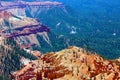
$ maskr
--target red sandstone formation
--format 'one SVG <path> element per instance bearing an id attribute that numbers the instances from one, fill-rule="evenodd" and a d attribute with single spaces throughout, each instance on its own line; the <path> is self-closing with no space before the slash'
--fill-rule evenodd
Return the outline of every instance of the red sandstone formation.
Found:
<path id="1" fill-rule="evenodd" d="M 67 49 L 57 52 L 53 53 L 47 53 L 44 55 L 42 55 L 40 59 L 36 60 L 31 62 L 20 70 L 12 73 L 13 78 L 16 80 L 120 80 L 120 60 L 106 60 L 101 57 L 100 56 L 96 54 L 92 54 L 89 52 L 88 52 L 81 48 L 75 47 L 69 47 L 71 48 Z"/>

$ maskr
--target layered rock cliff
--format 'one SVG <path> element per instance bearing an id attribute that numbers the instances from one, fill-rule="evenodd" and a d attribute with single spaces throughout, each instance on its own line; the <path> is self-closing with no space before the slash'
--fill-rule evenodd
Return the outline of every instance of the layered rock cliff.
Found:
<path id="1" fill-rule="evenodd" d="M 27 17 L 23 17 L 15 15 L 10 12 L 6 11 L 1 11 L 0 14 L 0 30 L 1 28 L 0 32 L 0 36 L 7 38 L 12 38 L 17 41 L 18 44 L 26 44 L 28 43 L 33 44 L 40 45 L 39 40 L 38 42 L 37 35 L 44 37 L 43 38 L 44 41 L 45 39 L 46 43 L 51 44 L 48 36 L 47 33 L 50 32 L 50 28 L 49 30 L 48 26 L 43 25 L 39 20 Z"/>

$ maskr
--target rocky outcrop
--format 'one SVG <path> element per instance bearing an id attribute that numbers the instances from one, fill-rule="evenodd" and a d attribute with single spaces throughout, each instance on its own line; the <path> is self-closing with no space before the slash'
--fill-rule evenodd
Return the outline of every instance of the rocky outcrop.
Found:
<path id="1" fill-rule="evenodd" d="M 15 40 L 20 44 L 27 44 L 28 42 L 32 44 L 36 44 L 38 45 L 40 44 L 37 38 L 37 34 L 38 35 L 42 36 L 45 41 L 49 44 L 51 44 L 48 36 L 47 33 L 50 32 L 50 28 L 49 30 L 48 26 L 43 25 L 39 20 L 27 17 L 23 17 L 14 15 L 12 13 L 5 11 L 1 11 L 0 14 L 0 30 L 1 28 L 0 32 L 0 36 L 7 38 L 11 38 Z"/>
<path id="2" fill-rule="evenodd" d="M 40 59 L 33 61 L 30 62 L 20 70 L 12 73 L 12 78 L 16 80 L 33 80 L 31 79 L 38 80 L 72 80 L 119 80 L 120 78 L 120 61 L 118 60 L 106 60 L 101 57 L 95 53 L 90 53 L 92 52 L 87 51 L 84 49 L 72 46 L 67 49 L 61 50 L 63 51 L 47 53 L 40 58 Z"/>
<path id="3" fill-rule="evenodd" d="M 64 5 L 62 3 L 54 1 L 35 1 L 31 2 L 23 1 L 8 1 L 10 2 L 5 1 L 1 1 L 1 4 L 0 11 L 8 11 L 15 15 L 20 16 L 25 16 L 23 17 L 28 16 L 34 18 L 39 18 L 35 16 L 38 16 L 41 12 L 41 10 L 43 10 L 42 12 L 47 12 L 45 10 L 48 10 L 54 7 L 64 7 Z M 44 7 L 44 10 L 43 9 Z"/>

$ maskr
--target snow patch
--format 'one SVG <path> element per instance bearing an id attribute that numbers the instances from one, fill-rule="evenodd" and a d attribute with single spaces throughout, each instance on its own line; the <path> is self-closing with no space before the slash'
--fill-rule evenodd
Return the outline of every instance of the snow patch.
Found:
<path id="1" fill-rule="evenodd" d="M 116 33 L 111 34 L 114 36 L 116 36 Z"/>
<path id="2" fill-rule="evenodd" d="M 61 38 L 65 35 L 60 34 L 62 35 L 58 35 L 60 36 L 57 38 Z"/>
<path id="3" fill-rule="evenodd" d="M 72 34 L 76 34 L 76 31 L 73 31 L 73 30 L 69 33 Z"/>
<path id="4" fill-rule="evenodd" d="M 26 53 L 31 53 L 31 50 L 29 49 L 25 49 L 24 47 L 24 51 L 28 52 Z"/>
<path id="5" fill-rule="evenodd" d="M 75 26 L 72 26 L 70 34 L 76 34 L 77 33 L 76 28 Z"/>
<path id="6" fill-rule="evenodd" d="M 61 22 L 60 22 L 56 24 L 56 27 L 60 26 Z"/>
<path id="7" fill-rule="evenodd" d="M 23 65 L 26 65 L 30 63 L 28 62 L 32 62 L 30 60 L 25 58 L 21 58 L 21 60 L 20 60 Z"/>

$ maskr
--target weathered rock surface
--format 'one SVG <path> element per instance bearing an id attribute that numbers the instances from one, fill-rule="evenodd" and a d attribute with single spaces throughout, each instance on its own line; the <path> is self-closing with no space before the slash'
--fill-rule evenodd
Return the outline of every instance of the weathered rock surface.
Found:
<path id="1" fill-rule="evenodd" d="M 47 53 L 40 58 L 40 59 L 33 61 L 30 62 L 20 70 L 12 73 L 12 78 L 16 79 L 17 80 L 119 80 L 120 78 L 120 63 L 119 59 L 117 60 L 106 60 L 101 57 L 95 53 L 91 53 L 81 48 L 75 47 L 70 47 L 70 48 L 62 50 L 63 51 Z"/>

